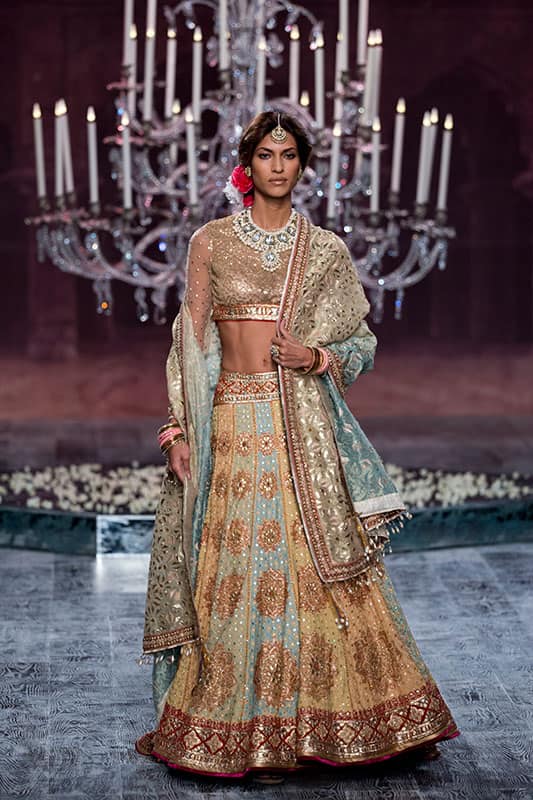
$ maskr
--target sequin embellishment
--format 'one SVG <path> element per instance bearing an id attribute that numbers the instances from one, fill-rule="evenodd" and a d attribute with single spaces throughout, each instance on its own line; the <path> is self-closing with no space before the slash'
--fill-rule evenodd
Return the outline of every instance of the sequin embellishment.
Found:
<path id="1" fill-rule="evenodd" d="M 295 239 L 297 228 L 297 212 L 293 209 L 288 221 L 284 227 L 273 231 L 265 231 L 253 222 L 250 209 L 248 208 L 233 217 L 233 224 L 235 233 L 242 242 L 262 254 L 261 265 L 264 270 L 272 272 L 278 269 L 281 264 L 280 253 L 292 248 Z"/>

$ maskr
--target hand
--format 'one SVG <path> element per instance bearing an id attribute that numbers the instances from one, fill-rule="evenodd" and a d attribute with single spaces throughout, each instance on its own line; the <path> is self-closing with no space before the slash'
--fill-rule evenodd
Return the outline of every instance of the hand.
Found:
<path id="1" fill-rule="evenodd" d="M 308 368 L 312 365 L 313 359 L 313 353 L 311 348 L 305 346 L 289 333 L 283 321 L 280 321 L 279 330 L 281 335 L 273 337 L 271 343 L 277 347 L 279 351 L 279 355 L 272 357 L 274 361 L 282 366 L 294 369 L 303 368 Z"/>
<path id="2" fill-rule="evenodd" d="M 172 446 L 167 453 L 168 462 L 169 468 L 179 479 L 183 483 L 186 477 L 191 480 L 190 463 L 190 446 L 185 442 L 179 442 Z"/>

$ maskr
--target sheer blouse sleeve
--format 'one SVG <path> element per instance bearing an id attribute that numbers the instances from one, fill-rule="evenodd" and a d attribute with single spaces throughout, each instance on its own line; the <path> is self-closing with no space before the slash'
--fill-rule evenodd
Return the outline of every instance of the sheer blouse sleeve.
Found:
<path id="1" fill-rule="evenodd" d="M 210 265 L 212 253 L 212 243 L 205 225 L 193 234 L 189 243 L 187 259 L 187 266 L 186 285 L 184 297 L 184 302 L 191 316 L 194 335 L 201 348 L 204 349 L 206 328 L 210 317 L 212 299 L 211 292 Z"/>

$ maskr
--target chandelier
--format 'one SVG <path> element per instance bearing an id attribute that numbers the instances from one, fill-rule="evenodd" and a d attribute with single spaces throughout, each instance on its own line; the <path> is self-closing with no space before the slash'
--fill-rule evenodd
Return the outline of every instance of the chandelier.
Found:
<path id="1" fill-rule="evenodd" d="M 147 0 L 142 81 L 139 77 L 134 0 L 124 0 L 123 70 L 119 81 L 107 87 L 115 95 L 116 131 L 102 141 L 108 146 L 111 172 L 121 204 L 102 208 L 99 192 L 97 121 L 92 106 L 87 111 L 89 203 L 81 206 L 74 187 L 68 112 L 64 100 L 56 101 L 54 117 L 54 202 L 48 202 L 41 108 L 35 103 L 33 117 L 39 213 L 26 221 L 35 226 L 39 261 L 48 257 L 60 269 L 92 280 L 99 314 L 111 314 L 113 305 L 112 282 L 118 280 L 133 286 L 139 320 L 165 323 L 168 290 L 183 294 L 187 245 L 192 232 L 205 221 L 229 212 L 224 187 L 237 159 L 238 140 L 253 114 L 268 108 L 293 114 L 312 136 L 313 156 L 293 194 L 293 206 L 316 223 L 335 230 L 346 242 L 371 301 L 374 321 L 382 320 L 386 293 L 394 293 L 395 318 L 400 318 L 405 290 L 423 279 L 435 266 L 446 267 L 448 243 L 455 233 L 447 224 L 447 202 L 453 123 L 451 115 L 446 115 L 441 138 L 436 205 L 429 203 L 439 130 L 439 110 L 426 111 L 421 126 L 416 195 L 412 212 L 399 206 L 406 109 L 405 100 L 399 98 L 395 114 L 390 187 L 381 185 L 382 138 L 379 111 L 383 42 L 381 30 L 368 30 L 368 0 L 359 0 L 356 19 L 349 19 L 350 0 L 339 0 L 339 21 L 335 52 L 335 85 L 325 93 L 325 60 L 332 45 L 324 41 L 323 23 L 304 7 L 284 0 L 186 0 L 163 10 L 167 27 L 165 80 L 158 80 L 155 71 L 157 0 Z M 178 36 L 192 36 L 192 88 L 190 105 L 182 110 L 176 91 Z M 268 98 L 267 66 L 275 70 L 288 62 L 286 95 Z M 200 5 L 213 11 L 213 32 L 207 43 L 195 16 Z M 218 69 L 218 89 L 203 92 L 204 67 Z M 310 47 L 314 70 L 302 81 L 301 45 Z M 333 119 L 326 120 L 326 97 L 333 99 Z M 157 105 L 158 89 L 164 90 L 164 101 Z"/>

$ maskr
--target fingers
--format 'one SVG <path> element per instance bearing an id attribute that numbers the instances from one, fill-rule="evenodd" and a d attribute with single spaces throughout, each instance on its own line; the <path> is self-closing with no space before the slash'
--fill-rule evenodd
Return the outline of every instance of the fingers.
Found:
<path id="1" fill-rule="evenodd" d="M 173 453 L 169 459 L 169 466 L 171 470 L 179 479 L 183 483 L 187 477 L 190 481 L 191 477 L 190 464 L 190 455 L 187 453 Z"/>

